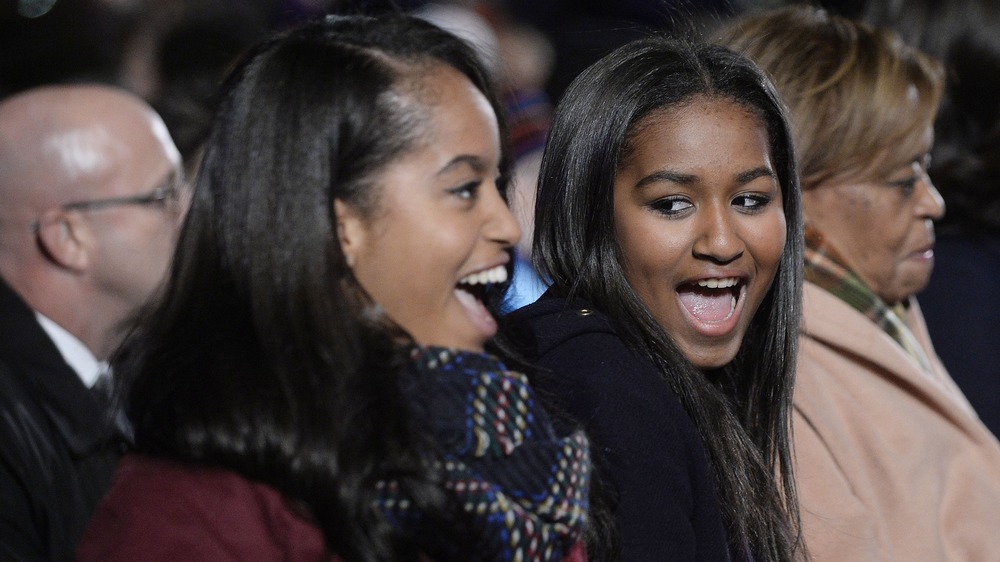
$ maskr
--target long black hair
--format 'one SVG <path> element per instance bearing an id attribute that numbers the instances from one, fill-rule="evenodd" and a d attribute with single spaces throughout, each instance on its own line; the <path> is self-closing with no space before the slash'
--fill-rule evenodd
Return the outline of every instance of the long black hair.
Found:
<path id="1" fill-rule="evenodd" d="M 585 298 L 611 318 L 624 342 L 656 364 L 665 382 L 677 393 L 699 430 L 712 461 L 724 517 L 736 553 L 744 539 L 757 559 L 784 560 L 792 558 L 797 544 L 798 515 L 790 458 L 790 412 L 800 310 L 802 274 L 802 223 L 797 172 L 783 106 L 769 82 L 752 62 L 722 47 L 691 44 L 658 37 L 635 41 L 609 54 L 577 77 L 559 104 L 542 161 L 536 202 L 533 258 L 537 269 L 552 283 L 551 290 L 560 296 Z M 685 358 L 628 284 L 622 268 L 622 250 L 615 237 L 613 187 L 620 166 L 630 152 L 630 131 L 651 112 L 680 105 L 698 95 L 730 100 L 760 116 L 767 129 L 773 161 L 782 191 L 787 228 L 786 244 L 775 280 L 752 321 L 736 359 L 708 377 Z"/>
<path id="2" fill-rule="evenodd" d="M 223 467 L 273 487 L 305 508 L 323 533 L 329 549 L 350 560 L 418 559 L 414 539 L 386 523 L 375 504 L 377 481 L 397 480 L 421 511 L 431 518 L 452 509 L 440 478 L 420 455 L 426 444 L 411 423 L 396 380 L 413 340 L 376 310 L 352 275 L 338 242 L 334 200 L 339 199 L 368 213 L 378 210 L 376 174 L 414 146 L 420 130 L 419 104 L 400 103 L 415 75 L 436 64 L 456 68 L 489 99 L 497 116 L 502 114 L 490 79 L 471 48 L 452 35 L 416 18 L 395 15 L 379 17 L 332 17 L 297 28 L 252 49 L 226 82 L 164 296 L 135 330 L 116 359 L 115 371 L 127 375 L 121 388 L 139 452 L 195 464 Z"/>

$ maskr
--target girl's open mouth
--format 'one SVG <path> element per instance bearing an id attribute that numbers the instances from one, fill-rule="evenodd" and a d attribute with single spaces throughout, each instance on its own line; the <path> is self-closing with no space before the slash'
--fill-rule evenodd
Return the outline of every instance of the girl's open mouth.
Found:
<path id="1" fill-rule="evenodd" d="M 734 277 L 705 279 L 679 286 L 677 290 L 680 302 L 692 318 L 698 322 L 708 324 L 716 324 L 725 322 L 733 317 L 740 299 L 743 292 L 744 283 L 741 279 Z"/>

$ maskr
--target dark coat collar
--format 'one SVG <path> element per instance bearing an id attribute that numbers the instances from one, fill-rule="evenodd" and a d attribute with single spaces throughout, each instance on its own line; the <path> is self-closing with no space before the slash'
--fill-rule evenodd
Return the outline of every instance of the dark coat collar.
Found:
<path id="1" fill-rule="evenodd" d="M 72 368 L 65 362 L 57 348 L 37 321 L 34 311 L 0 278 L 0 361 L 8 366 L 19 384 L 32 396 L 74 454 L 84 455 L 109 438 L 110 419 L 97 400 Z"/>
<path id="2" fill-rule="evenodd" d="M 579 298 L 569 299 L 557 296 L 550 289 L 535 302 L 509 314 L 509 321 L 517 333 L 514 337 L 515 341 L 529 346 L 533 354 L 543 355 L 564 342 L 586 333 L 616 333 L 610 319 L 591 305 L 588 301 Z M 527 338 L 533 341 L 521 341 Z"/>

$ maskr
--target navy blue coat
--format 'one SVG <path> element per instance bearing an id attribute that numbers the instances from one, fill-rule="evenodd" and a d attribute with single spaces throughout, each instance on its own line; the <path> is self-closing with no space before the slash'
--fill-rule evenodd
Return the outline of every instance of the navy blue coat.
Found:
<path id="1" fill-rule="evenodd" d="M 617 335 L 608 318 L 582 301 L 571 302 L 548 295 L 508 316 L 514 330 L 527 340 L 527 358 L 544 370 L 532 378 L 532 385 L 585 428 L 606 476 L 619 497 L 615 512 L 626 562 L 667 560 L 714 561 L 730 559 L 714 478 L 702 440 L 684 407 L 650 361 L 634 354 Z"/>

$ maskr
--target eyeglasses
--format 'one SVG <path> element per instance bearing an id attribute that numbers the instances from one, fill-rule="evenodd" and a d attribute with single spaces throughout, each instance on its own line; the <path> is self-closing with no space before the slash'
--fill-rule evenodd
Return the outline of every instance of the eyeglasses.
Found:
<path id="1" fill-rule="evenodd" d="M 163 184 L 148 193 L 129 196 L 70 202 L 58 206 L 64 210 L 74 210 L 85 211 L 98 210 L 120 206 L 135 205 L 139 206 L 158 205 L 177 207 L 185 189 L 183 175 L 177 172 L 171 172 Z M 37 232 L 40 226 L 39 219 L 35 219 L 30 226 L 32 231 Z"/>
<path id="2" fill-rule="evenodd" d="M 131 196 L 72 202 L 61 205 L 63 210 L 94 210 L 117 206 L 130 205 L 142 205 L 165 204 L 179 201 L 181 189 L 174 182 L 161 186 L 148 193 Z"/>

